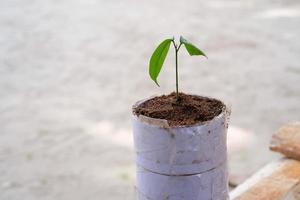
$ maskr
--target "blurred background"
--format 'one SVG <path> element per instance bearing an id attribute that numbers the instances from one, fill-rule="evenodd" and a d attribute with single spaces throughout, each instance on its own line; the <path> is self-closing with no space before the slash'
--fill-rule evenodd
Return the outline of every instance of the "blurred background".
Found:
<path id="1" fill-rule="evenodd" d="M 161 87 L 157 88 L 148 75 L 148 61 L 155 47 L 165 38 L 182 35 L 202 49 L 208 56 L 209 60 L 198 57 L 190 57 L 184 50 L 179 54 L 180 91 L 214 97 L 222 99 L 232 107 L 231 121 L 228 135 L 230 178 L 233 185 L 241 182 L 259 168 L 277 156 L 267 150 L 270 137 L 282 124 L 300 119 L 300 2 L 296 0 L 212 0 L 208 1 L 140 0 L 107 1 L 99 0 L 0 0 L 0 172 L 0 200 L 80 200 L 85 199 L 134 200 L 134 157 L 130 121 L 132 104 L 138 100 L 157 94 L 169 93 L 175 90 L 174 54 L 171 48 L 159 80 Z"/>

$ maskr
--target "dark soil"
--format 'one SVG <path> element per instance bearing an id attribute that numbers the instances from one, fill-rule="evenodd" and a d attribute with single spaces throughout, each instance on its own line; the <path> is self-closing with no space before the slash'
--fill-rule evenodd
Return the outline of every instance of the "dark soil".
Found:
<path id="1" fill-rule="evenodd" d="M 170 126 L 172 127 L 190 125 L 210 120 L 217 116 L 223 111 L 224 105 L 221 101 L 215 99 L 193 95 L 189 95 L 182 93 L 179 94 L 179 101 L 176 100 L 176 93 L 173 92 L 172 94 L 155 97 L 144 102 L 132 111 L 137 115 L 143 115 L 148 117 L 167 120 Z"/>

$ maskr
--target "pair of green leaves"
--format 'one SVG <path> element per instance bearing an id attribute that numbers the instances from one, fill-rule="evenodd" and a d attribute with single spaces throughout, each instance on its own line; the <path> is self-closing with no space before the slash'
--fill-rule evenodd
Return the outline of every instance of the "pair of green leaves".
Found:
<path id="1" fill-rule="evenodd" d="M 167 39 L 160 43 L 158 47 L 156 48 L 151 57 L 149 65 L 149 73 L 152 80 L 159 86 L 157 79 L 162 67 L 172 42 L 174 43 L 174 47 L 177 53 L 181 45 L 183 44 L 188 52 L 190 56 L 199 55 L 206 56 L 201 50 L 194 45 L 189 42 L 184 38 L 180 35 L 180 45 L 176 47 L 174 39 Z"/>

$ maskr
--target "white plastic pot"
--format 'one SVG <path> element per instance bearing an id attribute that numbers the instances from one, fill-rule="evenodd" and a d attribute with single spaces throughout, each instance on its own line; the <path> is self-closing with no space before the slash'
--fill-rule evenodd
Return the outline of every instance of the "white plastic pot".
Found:
<path id="1" fill-rule="evenodd" d="M 171 175 L 171 176 L 154 173 L 145 169 L 141 167 L 137 167 L 137 180 L 136 195 L 138 200 L 224 200 L 228 199 L 227 176 L 227 171 L 226 162 L 221 165 L 215 168 L 204 173 L 192 175 L 182 176 L 177 176 Z"/>
<path id="2" fill-rule="evenodd" d="M 136 156 L 137 172 L 137 183 L 136 187 L 138 200 L 142 200 L 147 199 L 152 200 L 211 200 L 228 200 L 227 156 L 226 139 L 229 115 L 228 110 L 225 105 L 223 111 L 217 116 L 209 121 L 190 126 L 170 127 L 166 120 L 156 119 L 151 118 L 141 115 L 137 116 L 133 113 L 133 132 Z M 143 102 L 143 101 L 136 103 L 134 108 Z"/>

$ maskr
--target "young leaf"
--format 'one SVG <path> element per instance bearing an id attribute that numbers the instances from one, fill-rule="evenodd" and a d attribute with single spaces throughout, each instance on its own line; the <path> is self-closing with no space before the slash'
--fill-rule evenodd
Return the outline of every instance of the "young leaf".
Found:
<path id="1" fill-rule="evenodd" d="M 186 49 L 188 52 L 190 56 L 197 55 L 201 55 L 206 57 L 207 59 L 207 56 L 198 48 L 189 42 L 184 38 L 181 35 L 180 38 L 180 43 L 184 44 Z"/>
<path id="2" fill-rule="evenodd" d="M 167 39 L 165 40 L 159 44 L 160 45 L 156 48 L 151 57 L 149 65 L 149 74 L 152 80 L 159 86 L 158 81 L 157 83 L 157 78 L 161 70 L 163 64 L 165 60 L 167 54 L 169 50 L 172 39 Z"/>

